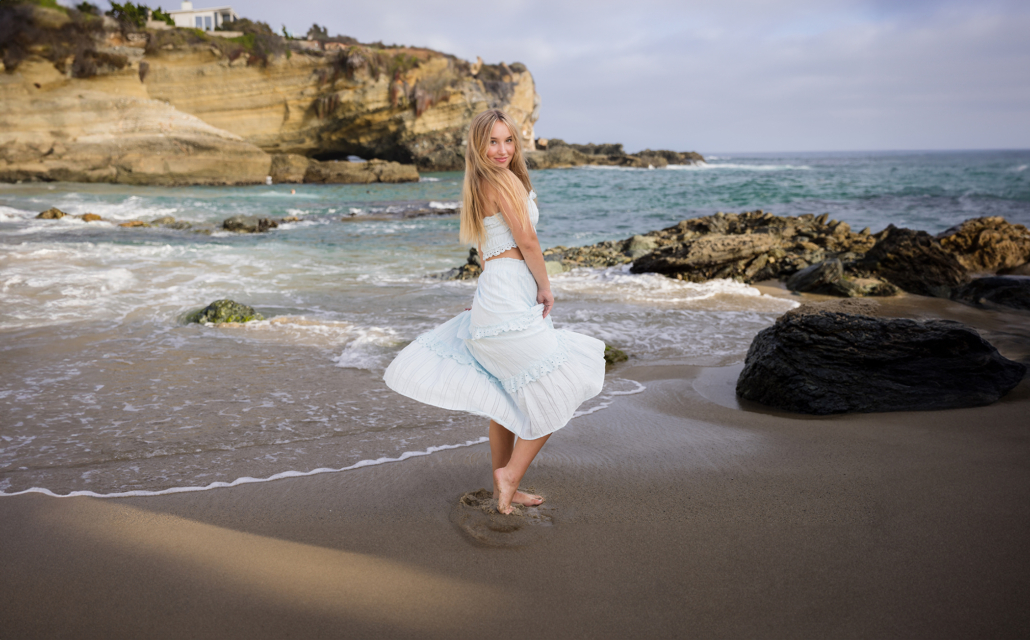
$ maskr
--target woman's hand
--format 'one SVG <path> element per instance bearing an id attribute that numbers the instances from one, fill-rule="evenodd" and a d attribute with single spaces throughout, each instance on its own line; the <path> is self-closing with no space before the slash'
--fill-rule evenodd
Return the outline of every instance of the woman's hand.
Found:
<path id="1" fill-rule="evenodd" d="M 554 297 L 552 292 L 548 289 L 546 290 L 538 290 L 537 301 L 538 304 L 543 304 L 544 306 L 542 317 L 546 318 L 549 314 L 554 304 Z"/>

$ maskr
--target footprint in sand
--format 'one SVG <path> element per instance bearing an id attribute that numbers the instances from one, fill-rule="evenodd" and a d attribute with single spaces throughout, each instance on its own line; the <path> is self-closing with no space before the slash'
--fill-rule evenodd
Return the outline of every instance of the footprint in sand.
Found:
<path id="1" fill-rule="evenodd" d="M 550 527 L 554 525 L 554 509 L 546 504 L 534 507 L 515 505 L 515 510 L 510 515 L 503 515 L 497 512 L 497 502 L 492 497 L 492 492 L 486 489 L 479 490 L 462 494 L 451 513 L 451 520 L 472 542 L 493 547 L 519 547 L 532 543 Z"/>

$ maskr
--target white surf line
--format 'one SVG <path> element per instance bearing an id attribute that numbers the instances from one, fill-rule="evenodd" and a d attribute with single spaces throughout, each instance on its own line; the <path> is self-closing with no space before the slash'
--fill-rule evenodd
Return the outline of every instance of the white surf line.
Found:
<path id="1" fill-rule="evenodd" d="M 637 381 L 631 380 L 625 380 L 635 384 L 638 388 L 627 391 L 613 391 L 602 396 L 602 401 L 598 406 L 582 411 L 578 411 L 573 414 L 573 419 L 583 416 L 591 414 L 604 409 L 610 406 L 616 396 L 621 396 L 639 394 L 646 390 L 646 386 Z"/>
<path id="2" fill-rule="evenodd" d="M 8 493 L 0 491 L 0 497 L 10 497 L 32 493 L 39 493 L 58 498 L 81 497 L 106 498 L 137 497 L 147 497 L 179 493 L 203 491 L 222 488 L 229 488 L 245 484 L 260 483 L 295 477 L 304 477 L 327 473 L 336 473 L 364 467 L 404 461 L 412 457 L 425 456 L 441 451 L 478 445 L 488 442 L 489 438 L 485 436 L 475 440 L 470 440 L 462 444 L 432 446 L 423 451 L 405 452 L 394 458 L 385 457 L 372 460 L 363 460 L 341 469 L 321 468 L 306 472 L 296 471 L 286 471 L 264 478 L 243 477 L 230 482 L 216 482 L 203 486 L 176 487 L 155 491 L 136 490 L 127 492 L 101 493 L 90 491 L 74 491 L 67 494 L 59 494 L 45 488 L 35 487 L 16 492 Z M 643 392 L 647 388 L 637 381 L 627 380 L 637 385 L 636 389 L 625 391 L 614 391 L 604 394 L 602 403 L 588 410 L 575 412 L 572 419 L 591 414 L 610 406 L 616 396 L 631 395 Z"/>
<path id="3" fill-rule="evenodd" d="M 0 492 L 0 497 L 21 495 L 31 493 L 40 493 L 59 498 L 74 497 L 114 498 L 123 497 L 146 497 L 233 487 L 245 484 L 268 482 L 286 478 L 311 476 L 324 473 L 336 473 L 368 466 L 372 466 L 402 461 L 413 457 L 430 455 L 435 452 L 472 446 L 488 442 L 489 438 L 484 436 L 476 440 L 471 440 L 461 444 L 432 446 L 423 451 L 405 452 L 394 458 L 385 457 L 372 460 L 362 460 L 350 466 L 338 469 L 320 468 L 308 472 L 294 471 L 286 471 L 264 478 L 243 477 L 230 482 L 215 482 L 205 486 L 177 487 L 155 491 L 138 490 L 103 494 L 90 491 L 74 491 L 67 494 L 57 494 L 48 489 L 36 487 L 12 493 Z"/>

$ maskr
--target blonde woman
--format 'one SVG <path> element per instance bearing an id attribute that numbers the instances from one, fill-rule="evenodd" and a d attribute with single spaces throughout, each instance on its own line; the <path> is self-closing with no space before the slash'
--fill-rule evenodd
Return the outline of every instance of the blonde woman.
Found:
<path id="1" fill-rule="evenodd" d="M 462 201 L 460 240 L 477 245 L 484 262 L 471 309 L 417 338 L 396 357 L 385 373 L 384 380 L 395 391 L 422 402 L 447 409 L 461 410 L 488 417 L 495 497 L 499 513 L 512 513 L 512 504 L 539 505 L 544 498 L 519 491 L 519 485 L 530 464 L 553 432 L 567 424 L 579 404 L 601 392 L 604 377 L 603 342 L 584 335 L 554 328 L 549 315 L 555 302 L 535 228 L 539 214 L 514 121 L 501 110 L 488 110 L 474 117 L 469 130 Z"/>

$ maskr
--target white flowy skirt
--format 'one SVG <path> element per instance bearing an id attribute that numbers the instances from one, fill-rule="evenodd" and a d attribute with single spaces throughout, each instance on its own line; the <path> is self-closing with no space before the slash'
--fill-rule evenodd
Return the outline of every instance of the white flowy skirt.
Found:
<path id="1" fill-rule="evenodd" d="M 397 392 L 424 403 L 452 410 L 460 410 L 491 418 L 519 437 L 532 440 L 545 436 L 567 424 L 580 404 L 600 393 L 605 376 L 604 343 L 592 337 L 570 331 L 554 329 L 551 318 L 542 318 L 543 304 L 536 304 L 537 283 L 523 260 L 498 258 L 486 262 L 470 309 L 417 338 L 394 359 L 383 376 L 387 385 Z"/>

